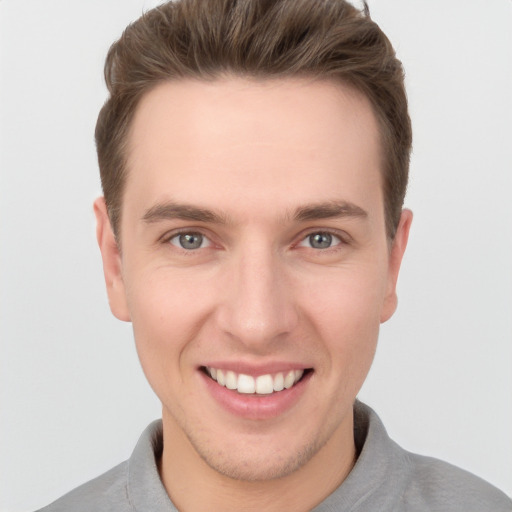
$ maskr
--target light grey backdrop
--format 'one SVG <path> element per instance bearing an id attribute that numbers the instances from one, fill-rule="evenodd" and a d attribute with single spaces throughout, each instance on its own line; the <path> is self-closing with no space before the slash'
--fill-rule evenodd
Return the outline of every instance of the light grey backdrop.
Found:
<path id="1" fill-rule="evenodd" d="M 0 118 L 0 328 L 1 510 L 7 512 L 33 510 L 128 457 L 143 427 L 161 411 L 141 372 L 134 349 L 130 326 L 111 318 L 104 290 L 100 258 L 95 242 L 91 203 L 100 192 L 93 140 L 94 121 L 106 94 L 102 81 L 102 63 L 108 47 L 127 23 L 157 2 L 140 0 L 0 0 L 1 81 Z M 399 287 L 401 301 L 396 316 L 383 327 L 376 361 L 361 395 L 382 417 L 392 437 L 408 449 L 442 458 L 475 472 L 512 495 L 512 225 L 512 101 L 512 2 L 508 0 L 454 0 L 450 1 L 370 0 L 373 16 L 391 38 L 406 68 L 415 137 L 411 184 L 407 204 L 416 214 Z"/>

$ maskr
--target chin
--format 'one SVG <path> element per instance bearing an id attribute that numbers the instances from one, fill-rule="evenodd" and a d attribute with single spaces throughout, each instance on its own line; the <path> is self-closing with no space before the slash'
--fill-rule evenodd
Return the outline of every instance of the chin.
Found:
<path id="1" fill-rule="evenodd" d="M 213 469 L 219 473 L 231 479 L 249 482 L 259 482 L 273 480 L 285 477 L 297 471 L 309 461 L 317 451 L 316 447 L 311 447 L 301 452 L 292 454 L 292 456 L 286 457 L 276 455 L 272 457 L 261 457 L 261 453 L 258 457 L 249 457 L 245 456 L 239 457 L 212 457 L 211 454 L 200 454 L 204 461 Z"/>
<path id="2" fill-rule="evenodd" d="M 201 443 L 194 442 L 194 440 L 189 438 L 196 451 L 205 463 L 213 470 L 231 479 L 249 482 L 259 482 L 273 480 L 285 477 L 300 469 L 309 462 L 322 447 L 325 442 L 313 441 L 301 447 L 291 446 L 279 449 L 275 449 L 272 444 L 264 441 L 256 442 L 249 447 L 233 446 L 228 446 L 223 450 L 213 451 Z"/>

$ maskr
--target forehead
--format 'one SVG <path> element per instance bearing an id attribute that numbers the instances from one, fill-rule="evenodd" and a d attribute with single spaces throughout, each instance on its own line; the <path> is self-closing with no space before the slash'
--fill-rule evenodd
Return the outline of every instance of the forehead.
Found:
<path id="1" fill-rule="evenodd" d="M 381 197 L 379 134 L 376 119 L 366 98 L 347 86 L 335 82 L 291 79 L 257 81 L 239 78 L 225 78 L 210 82 L 187 80 L 162 83 L 143 97 L 134 116 L 128 142 L 126 198 L 141 201 L 175 200 L 189 202 L 199 201 L 204 206 L 216 208 L 221 201 L 226 208 L 240 200 L 245 203 L 264 206 L 269 203 L 291 209 L 301 202 L 308 203 L 329 200 L 364 198 L 371 189 Z M 352 194 L 353 198 L 339 197 Z M 231 200 L 226 205 L 231 190 Z"/>

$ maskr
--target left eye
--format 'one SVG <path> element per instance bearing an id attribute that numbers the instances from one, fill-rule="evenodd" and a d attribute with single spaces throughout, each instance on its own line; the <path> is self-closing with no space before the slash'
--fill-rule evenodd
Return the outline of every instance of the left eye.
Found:
<path id="1" fill-rule="evenodd" d="M 307 236 L 299 245 L 303 247 L 310 247 L 316 249 L 326 249 L 330 248 L 334 245 L 337 245 L 341 243 L 341 239 L 333 234 L 326 232 L 315 232 Z"/>
<path id="2" fill-rule="evenodd" d="M 168 240 L 173 245 L 182 249 L 189 250 L 194 250 L 210 246 L 210 241 L 203 234 L 199 233 L 192 232 L 188 233 L 179 233 Z"/>

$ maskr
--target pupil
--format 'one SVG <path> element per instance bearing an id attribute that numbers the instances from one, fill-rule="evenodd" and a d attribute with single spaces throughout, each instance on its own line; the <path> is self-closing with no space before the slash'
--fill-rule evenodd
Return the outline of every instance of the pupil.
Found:
<path id="1" fill-rule="evenodd" d="M 310 236 L 310 242 L 312 247 L 321 249 L 330 248 L 332 241 L 332 236 L 327 233 L 317 233 Z"/>
<path id="2" fill-rule="evenodd" d="M 202 244 L 203 238 L 201 234 L 182 234 L 179 238 L 180 244 L 183 248 L 188 249 L 195 249 L 199 248 Z"/>

